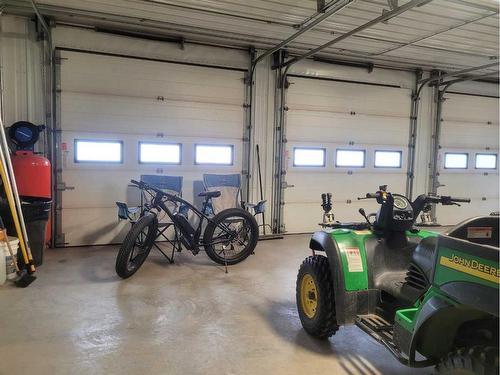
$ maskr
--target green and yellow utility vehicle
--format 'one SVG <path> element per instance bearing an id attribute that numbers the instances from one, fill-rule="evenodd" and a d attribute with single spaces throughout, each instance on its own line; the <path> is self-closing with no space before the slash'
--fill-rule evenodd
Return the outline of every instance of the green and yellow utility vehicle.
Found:
<path id="1" fill-rule="evenodd" d="M 388 192 L 386 186 L 381 186 L 378 192 L 359 199 L 375 199 L 380 205 L 378 212 L 367 216 L 363 209 L 358 210 L 367 222 L 359 223 L 341 223 L 332 221 L 333 215 L 324 215 L 323 230 L 313 234 L 310 243 L 312 255 L 305 259 L 298 273 L 296 291 L 297 306 L 301 322 L 305 330 L 314 337 L 325 339 L 335 334 L 341 325 L 354 324 L 387 348 L 402 363 L 411 367 L 435 366 L 435 374 L 498 374 L 499 292 L 499 216 L 476 217 L 463 222 L 444 234 L 415 229 L 414 225 L 417 217 L 430 204 L 452 205 L 471 200 L 446 196 L 421 195 L 411 203 L 405 196 Z M 323 196 L 323 207 L 326 213 L 331 212 L 331 201 Z"/>

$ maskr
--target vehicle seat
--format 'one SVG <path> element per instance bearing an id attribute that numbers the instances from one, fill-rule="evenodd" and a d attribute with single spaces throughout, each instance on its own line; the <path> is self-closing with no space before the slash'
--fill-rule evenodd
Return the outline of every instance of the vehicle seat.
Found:
<path id="1" fill-rule="evenodd" d="M 428 282 L 432 279 L 432 274 L 433 268 L 435 261 L 435 256 L 437 241 L 437 237 L 428 237 L 423 239 L 422 239 L 414 251 L 412 255 L 412 263 L 420 269 L 424 274 Z"/>
<path id="2" fill-rule="evenodd" d="M 220 197 L 221 196 L 221 192 L 219 191 L 203 191 L 199 193 L 198 196 L 203 197 L 207 197 L 208 199 Z"/>
<path id="3" fill-rule="evenodd" d="M 479 244 L 499 247 L 499 228 L 500 216 L 485 216 L 470 218 L 460 223 L 445 234 L 451 237 L 456 238 Z"/>

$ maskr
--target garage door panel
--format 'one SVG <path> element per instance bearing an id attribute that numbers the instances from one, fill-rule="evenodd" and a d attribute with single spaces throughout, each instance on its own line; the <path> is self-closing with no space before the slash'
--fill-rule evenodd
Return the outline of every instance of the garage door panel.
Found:
<path id="1" fill-rule="evenodd" d="M 85 93 L 93 93 L 101 95 L 124 97 L 146 98 L 155 99 L 159 96 L 172 101 L 188 101 L 221 104 L 243 105 L 241 93 L 236 91 L 231 87 L 218 87 L 215 89 L 204 85 L 190 84 L 175 84 L 167 83 L 163 86 L 156 85 L 152 84 L 148 88 L 141 89 L 144 85 L 148 85 L 148 81 L 141 81 L 139 86 L 133 86 L 133 90 L 129 87 L 118 87 L 126 85 L 113 79 L 103 79 L 101 83 L 103 87 L 97 87 L 93 84 L 82 85 L 78 90 L 71 88 L 63 88 L 66 92 Z M 94 77 L 80 76 L 82 80 L 96 79 Z M 113 90 L 106 89 L 111 85 L 115 85 Z"/>
<path id="2" fill-rule="evenodd" d="M 286 190 L 287 198 L 286 203 L 307 203 L 320 204 L 321 194 L 327 192 L 336 192 L 333 196 L 334 201 L 339 202 L 349 200 L 357 200 L 358 197 L 364 197 L 366 193 L 376 191 L 380 185 L 387 184 L 393 192 L 403 192 L 404 186 L 401 182 L 401 174 L 385 174 L 357 173 L 355 172 L 351 175 L 336 173 L 330 173 L 304 174 L 295 172 L 288 174 L 287 182 L 295 186 Z"/>
<path id="3" fill-rule="evenodd" d="M 369 212 L 376 211 L 377 205 L 372 201 L 356 201 L 368 192 L 375 192 L 380 185 L 387 184 L 393 192 L 404 192 L 406 179 L 406 166 L 410 102 L 410 90 L 377 86 L 298 78 L 294 78 L 287 94 L 287 103 L 288 107 L 286 123 L 287 151 L 288 156 L 286 182 L 295 187 L 286 189 L 284 195 L 284 218 L 285 230 L 289 232 L 310 232 L 318 229 L 317 224 L 322 220 L 321 193 L 329 192 L 333 193 L 334 212 L 338 220 L 363 220 L 357 211 L 362 206 Z M 315 148 L 325 148 L 325 167 L 294 167 L 293 162 L 294 147 Z M 365 166 L 361 168 L 335 167 L 336 149 L 365 150 Z M 376 150 L 401 151 L 401 168 L 374 168 L 374 155 Z"/>
<path id="4" fill-rule="evenodd" d="M 496 98 L 491 98 L 467 95 L 446 94 L 446 100 L 443 106 L 442 117 L 447 121 L 456 121 L 472 123 L 484 123 L 491 122 L 498 125 L 499 114 L 498 99 Z"/>
<path id="5" fill-rule="evenodd" d="M 225 136 L 242 137 L 241 123 L 243 118 L 243 108 L 226 105 L 211 105 L 199 103 L 153 103 L 148 100 L 99 96 L 88 94 L 65 93 L 62 100 L 62 109 L 61 117 L 65 129 L 79 131 L 83 129 L 90 131 L 111 131 L 122 132 L 126 131 L 137 132 L 146 129 L 150 132 L 161 132 L 176 135 L 188 135 L 193 134 L 211 136 Z"/>
<path id="6" fill-rule="evenodd" d="M 241 154 L 243 145 L 241 138 L 229 138 L 197 136 L 177 136 L 166 134 L 163 136 L 153 136 L 149 133 L 145 134 L 130 134 L 103 132 L 83 132 L 65 131 L 61 137 L 62 143 L 65 143 L 65 150 L 62 154 L 63 168 L 66 170 L 78 169 L 79 170 L 96 170 L 115 171 L 122 169 L 134 171 L 141 171 L 155 168 L 161 168 L 172 171 L 185 171 L 224 170 L 241 170 L 242 166 L 242 156 Z M 123 159 L 122 163 L 82 163 L 75 162 L 74 149 L 74 139 L 117 140 L 123 142 Z M 161 164 L 150 163 L 142 164 L 138 163 L 138 150 L 139 142 L 174 143 L 181 143 L 181 164 Z M 194 148 L 196 144 L 225 145 L 229 144 L 233 146 L 233 165 L 196 165 L 194 162 Z"/>
<path id="7" fill-rule="evenodd" d="M 498 174 L 496 173 L 485 175 L 474 173 L 466 174 L 460 173 L 454 174 L 448 173 L 442 173 L 440 177 L 440 181 L 444 186 L 440 188 L 440 194 L 449 195 L 453 194 L 456 195 L 460 194 L 460 196 L 465 197 L 475 198 L 479 199 L 483 197 L 492 198 L 498 198 Z"/>
<path id="8" fill-rule="evenodd" d="M 109 179 L 110 171 L 96 169 L 92 170 L 77 169 L 73 170 L 66 170 L 64 176 L 66 185 L 74 187 L 76 189 L 63 192 L 63 209 L 88 208 L 113 208 L 116 216 L 117 212 L 115 202 L 122 201 L 132 204 L 136 204 L 137 200 L 132 198 L 128 187 L 132 178 L 138 180 L 142 174 L 158 174 L 155 168 L 145 168 L 140 170 L 130 170 L 112 171 L 112 180 Z M 187 171 L 180 168 L 174 170 L 165 168 L 164 173 L 168 175 L 183 177 L 183 196 L 190 201 L 193 199 L 193 182 L 202 180 L 203 173 L 240 173 L 241 169 L 236 171 L 234 168 L 223 169 L 217 168 L 193 171 Z M 134 195 L 136 199 L 140 195 Z"/>
<path id="9" fill-rule="evenodd" d="M 477 148 L 493 147 L 498 149 L 499 141 L 498 135 L 499 133 L 499 129 L 498 125 L 491 124 L 493 125 L 474 123 L 450 121 L 442 121 L 442 133 L 443 135 L 441 145 L 444 147 L 454 147 Z"/>
<path id="10" fill-rule="evenodd" d="M 216 144 L 221 142 L 220 139 L 214 138 L 179 137 L 151 138 L 147 136 L 126 135 L 113 133 L 86 133 L 66 131 L 63 135 L 63 143 L 66 143 L 66 150 L 62 156 L 62 160 L 64 172 L 64 183 L 76 189 L 63 192 L 62 208 L 115 207 L 115 201 L 127 201 L 127 187 L 131 179 L 139 179 L 141 174 L 157 174 L 159 167 L 166 175 L 183 176 L 183 195 L 192 200 L 192 191 L 193 181 L 202 179 L 203 173 L 240 173 L 242 168 L 242 146 L 241 139 L 225 139 L 224 143 L 234 145 L 234 164 L 229 166 L 199 165 L 194 165 L 194 144 L 199 143 Z M 122 140 L 124 149 L 123 162 L 119 164 L 99 163 L 75 163 L 73 139 L 95 139 Z M 155 164 L 138 164 L 138 145 L 139 141 L 150 142 L 162 142 L 181 143 L 181 165 Z"/>
<path id="11" fill-rule="evenodd" d="M 390 137 L 386 137 L 385 141 L 391 144 L 401 145 L 407 143 L 408 137 L 408 127 L 409 119 L 405 118 L 362 116 L 348 116 L 340 114 L 325 113 L 310 111 L 300 111 L 290 110 L 288 114 L 287 123 L 287 138 L 292 141 L 300 140 L 309 141 L 313 141 L 319 139 L 329 142 L 334 142 L 340 139 L 349 140 L 354 137 L 360 143 L 372 144 L 374 140 L 379 139 L 381 134 L 390 134 Z"/>
<path id="12" fill-rule="evenodd" d="M 90 170 L 74 169 L 76 170 L 66 170 L 64 176 L 65 184 L 76 188 L 73 190 L 64 191 L 63 209 L 88 208 L 115 208 L 115 217 L 116 215 L 116 201 L 127 201 L 126 188 L 132 178 L 137 179 L 137 176 L 131 171 L 116 171 L 118 170 L 109 171 L 100 169 Z M 113 179 L 109 178 L 112 173 Z"/>
<path id="13" fill-rule="evenodd" d="M 365 106 L 361 101 L 354 97 L 350 99 L 357 102 L 355 103 L 348 103 L 342 104 L 335 97 L 331 98 L 319 97 L 304 93 L 308 96 L 306 101 L 294 104 L 290 103 L 291 106 L 296 110 L 306 110 L 324 112 L 333 112 L 350 114 L 351 113 L 358 115 L 383 116 L 386 117 L 408 117 L 408 113 L 403 113 L 399 108 L 395 107 L 391 110 L 385 111 L 381 108 L 380 103 L 376 103 L 364 102 Z"/>
<path id="14" fill-rule="evenodd" d="M 183 177 L 183 197 L 193 201 L 193 182 L 202 180 L 203 173 L 242 173 L 242 141 L 244 114 L 243 103 L 244 99 L 243 72 L 96 55 L 85 53 L 64 53 L 61 68 L 61 98 L 60 102 L 61 142 L 61 160 L 62 174 L 59 181 L 75 189 L 62 191 L 59 202 L 61 230 L 67 245 L 89 245 L 121 242 L 129 227 L 128 223 L 118 222 L 115 201 L 124 201 L 136 206 L 140 197 L 137 191 L 129 187 L 130 179 L 139 179 L 142 174 L 174 175 Z M 123 158 L 122 163 L 86 162 L 74 162 L 74 143 L 76 139 L 97 140 L 117 140 L 122 142 Z M 140 142 L 181 143 L 181 165 L 146 163 L 139 163 L 139 144 Z M 233 145 L 233 165 L 195 165 L 195 144 Z M 164 96 L 161 101 L 156 96 Z"/>
<path id="15" fill-rule="evenodd" d="M 209 68 L 201 68 L 192 66 L 140 60 L 63 51 L 62 55 L 65 72 L 65 79 L 60 83 L 63 91 L 92 93 L 109 95 L 156 98 L 159 94 L 172 100 L 195 96 L 201 101 L 231 104 L 243 104 L 242 76 L 241 72 Z"/>
<path id="16" fill-rule="evenodd" d="M 439 183 L 445 185 L 438 189 L 438 194 L 472 198 L 472 202 L 461 207 L 445 207 L 438 205 L 436 213 L 438 221 L 442 224 L 452 224 L 472 216 L 489 214 L 490 212 L 498 210 L 499 185 L 498 166 L 493 170 L 479 170 L 475 168 L 476 153 L 493 153 L 498 155 L 499 144 L 498 107 L 498 99 L 468 95 L 447 94 L 443 107 L 443 115 L 439 159 Z M 468 153 L 468 164 L 466 169 L 448 169 L 444 168 L 446 153 Z"/>
<path id="17" fill-rule="evenodd" d="M 389 116 L 408 116 L 410 95 L 409 90 L 357 84 L 304 79 L 294 78 L 287 97 L 287 101 L 290 108 L 298 109 L 311 108 L 318 110 L 326 110 L 340 112 L 349 112 L 353 111 L 360 114 L 380 115 Z M 336 90 L 331 90 L 334 85 Z"/>
<path id="18" fill-rule="evenodd" d="M 284 214 L 287 219 L 286 226 L 287 231 L 291 233 L 300 233 L 317 231 L 321 228 L 318 224 L 322 222 L 323 216 L 323 211 L 320 205 L 320 196 L 316 203 L 287 203 L 284 208 Z M 373 202 L 367 201 L 357 201 L 350 204 L 340 201 L 334 201 L 334 208 L 335 220 L 344 221 L 364 221 L 363 217 L 358 213 L 359 208 L 364 208 L 367 213 L 376 212 L 378 205 Z"/>
<path id="19" fill-rule="evenodd" d="M 373 192 L 377 191 L 379 186 L 387 184 L 392 192 L 403 193 L 405 187 L 401 175 L 391 174 L 380 175 L 370 174 L 356 174 L 350 175 L 330 174 L 321 178 L 314 178 L 302 176 L 298 173 L 290 174 L 286 181 L 295 187 L 286 190 L 286 204 L 306 204 L 304 203 L 319 205 L 321 201 L 321 193 L 333 192 L 333 201 L 337 203 L 345 203 L 347 200 L 356 201 L 358 197 L 363 197 L 369 192 Z"/>
<path id="20" fill-rule="evenodd" d="M 130 228 L 130 223 L 126 221 L 118 221 L 117 214 L 115 208 L 94 208 L 65 209 L 64 216 L 64 228 L 65 242 L 71 246 L 76 246 L 94 244 L 105 244 L 118 243 L 122 242 L 127 233 Z"/>

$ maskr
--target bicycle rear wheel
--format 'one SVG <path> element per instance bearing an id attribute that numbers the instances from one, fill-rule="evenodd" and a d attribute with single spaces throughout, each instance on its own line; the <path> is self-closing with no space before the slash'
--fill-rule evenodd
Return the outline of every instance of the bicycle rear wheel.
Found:
<path id="1" fill-rule="evenodd" d="M 240 262 L 247 258 L 253 251 L 257 244 L 259 232 L 257 223 L 254 217 L 245 210 L 237 208 L 233 208 L 224 210 L 217 214 L 207 226 L 203 238 L 207 255 L 215 262 L 222 265 L 227 264 L 232 265 Z"/>
<path id="2" fill-rule="evenodd" d="M 127 278 L 131 276 L 141 267 L 148 255 L 156 239 L 158 228 L 158 222 L 156 216 L 150 213 L 147 213 L 135 223 L 133 225 L 128 233 L 121 246 L 117 256 L 115 268 L 117 274 L 122 278 Z"/>

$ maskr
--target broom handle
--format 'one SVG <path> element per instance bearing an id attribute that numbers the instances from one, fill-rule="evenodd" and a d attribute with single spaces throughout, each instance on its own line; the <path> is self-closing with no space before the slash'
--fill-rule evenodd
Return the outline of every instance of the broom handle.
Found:
<path id="1" fill-rule="evenodd" d="M 8 148 L 2 119 L 0 117 L 0 136 L 2 144 L 0 146 L 0 173 L 13 219 L 17 234 L 19 238 L 21 248 L 24 262 L 29 268 L 30 273 L 36 272 L 33 264 L 33 260 L 27 239 L 27 235 L 21 205 L 18 194 L 15 178 L 12 167 L 10 157 L 6 157 L 5 153 Z M 7 174 L 6 167 L 10 168 L 9 172 L 10 178 Z"/>

